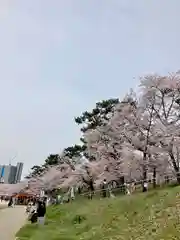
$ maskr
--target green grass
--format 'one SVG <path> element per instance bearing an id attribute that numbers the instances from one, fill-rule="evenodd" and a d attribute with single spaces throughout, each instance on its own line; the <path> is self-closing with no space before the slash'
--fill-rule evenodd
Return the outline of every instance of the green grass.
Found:
<path id="1" fill-rule="evenodd" d="M 41 239 L 46 240 L 121 240 L 125 239 L 129 240 L 133 239 L 134 240 L 167 240 L 180 239 L 180 197 L 179 195 L 180 187 L 176 187 L 163 190 L 149 191 L 151 192 L 145 194 L 141 193 L 131 196 L 118 197 L 114 199 L 106 199 L 100 200 L 96 199 L 92 200 L 79 200 L 72 203 L 59 206 L 58 207 L 52 206 L 48 209 L 46 226 L 41 226 L 33 225 L 29 224 L 22 228 L 17 235 L 23 239 L 37 240 Z"/>

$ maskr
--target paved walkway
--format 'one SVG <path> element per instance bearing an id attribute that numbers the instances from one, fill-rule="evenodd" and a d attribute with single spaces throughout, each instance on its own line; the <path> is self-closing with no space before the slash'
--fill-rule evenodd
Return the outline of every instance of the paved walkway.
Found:
<path id="1" fill-rule="evenodd" d="M 20 228 L 22 227 L 25 222 L 27 218 L 27 216 L 25 213 L 25 207 L 20 206 L 16 206 L 13 208 L 9 208 L 1 209 L 0 212 L 0 239 L 3 240 L 15 240 L 15 235 Z"/>

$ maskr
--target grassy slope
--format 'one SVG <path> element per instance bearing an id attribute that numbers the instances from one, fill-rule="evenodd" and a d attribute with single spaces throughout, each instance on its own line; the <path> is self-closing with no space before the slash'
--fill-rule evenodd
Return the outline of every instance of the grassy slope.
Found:
<path id="1" fill-rule="evenodd" d="M 149 240 L 165 240 L 180 239 L 180 197 L 179 195 L 180 187 L 175 187 L 166 190 L 152 191 L 146 194 L 139 194 L 132 196 L 119 197 L 114 199 L 92 200 L 82 200 L 56 207 L 50 207 L 48 211 L 47 222 L 46 226 L 28 225 L 21 229 L 17 236 L 27 237 L 27 239 L 36 240 L 42 239 L 45 240 L 95 240 L 118 240 L 127 239 L 140 240 L 144 239 Z M 82 222 L 79 224 L 77 221 L 81 215 Z"/>

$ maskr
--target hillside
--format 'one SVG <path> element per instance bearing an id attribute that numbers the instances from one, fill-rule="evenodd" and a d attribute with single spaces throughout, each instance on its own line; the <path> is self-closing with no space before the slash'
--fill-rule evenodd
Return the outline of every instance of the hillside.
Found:
<path id="1" fill-rule="evenodd" d="M 27 237 L 27 239 L 36 240 L 42 239 L 47 240 L 56 240 L 60 239 L 65 240 L 120 240 L 124 239 L 143 240 L 156 240 L 163 239 L 165 240 L 180 239 L 179 235 L 180 227 L 180 200 L 179 196 L 180 186 L 163 190 L 152 191 L 146 194 L 140 193 L 133 196 L 118 197 L 114 199 L 107 199 L 99 200 L 95 199 L 91 201 L 86 199 L 78 200 L 73 203 L 63 205 L 57 207 L 53 206 L 48 209 L 47 221 L 46 226 L 41 227 L 30 225 L 28 225 L 21 229 L 17 236 Z"/>

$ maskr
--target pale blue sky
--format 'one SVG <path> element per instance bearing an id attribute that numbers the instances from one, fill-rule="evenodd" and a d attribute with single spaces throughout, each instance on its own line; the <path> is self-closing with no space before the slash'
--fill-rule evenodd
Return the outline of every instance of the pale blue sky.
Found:
<path id="1" fill-rule="evenodd" d="M 12 156 L 18 154 L 16 159 L 25 163 L 25 174 L 32 165 L 42 163 L 49 153 L 58 153 L 63 148 L 78 142 L 80 134 L 73 120 L 74 116 L 78 116 L 83 111 L 92 108 L 96 101 L 113 97 L 122 97 L 129 88 L 138 84 L 138 77 L 144 73 L 155 72 L 165 73 L 169 71 L 175 71 L 179 69 L 180 53 L 179 45 L 180 41 L 180 0 L 174 0 L 66 0 L 0 0 L 0 109 L 1 113 L 0 124 L 0 163 L 7 163 Z"/>

